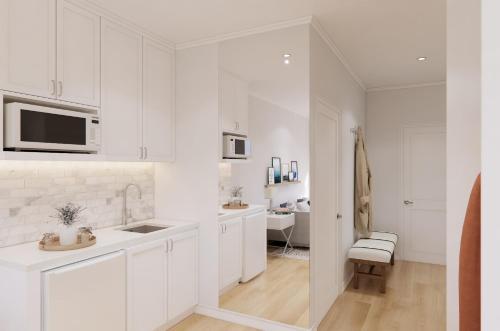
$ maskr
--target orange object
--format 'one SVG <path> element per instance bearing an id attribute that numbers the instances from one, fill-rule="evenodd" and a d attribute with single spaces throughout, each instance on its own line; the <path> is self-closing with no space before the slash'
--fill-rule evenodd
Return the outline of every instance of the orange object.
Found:
<path id="1" fill-rule="evenodd" d="M 459 299 L 460 321 L 460 331 L 481 331 L 480 317 L 481 307 L 480 305 L 481 293 L 480 279 L 481 275 L 481 252 L 480 248 L 481 242 L 481 237 L 480 233 L 481 225 L 481 175 L 479 175 L 475 183 L 471 193 L 466 214 L 462 232 L 460 252 L 459 279 Z"/>

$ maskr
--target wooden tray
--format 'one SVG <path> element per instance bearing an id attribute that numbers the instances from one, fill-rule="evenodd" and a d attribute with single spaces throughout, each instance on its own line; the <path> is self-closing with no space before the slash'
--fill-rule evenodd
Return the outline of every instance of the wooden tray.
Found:
<path id="1" fill-rule="evenodd" d="M 96 237 L 92 234 L 88 239 L 82 240 L 80 235 L 76 244 L 70 245 L 66 245 L 62 246 L 59 241 L 59 237 L 57 235 L 48 240 L 41 240 L 39 243 L 39 249 L 46 251 L 61 251 L 74 250 L 83 248 L 91 246 L 96 244 Z"/>
<path id="2" fill-rule="evenodd" d="M 235 205 L 225 204 L 221 207 L 223 207 L 223 209 L 246 209 L 250 206 L 247 204 Z"/>

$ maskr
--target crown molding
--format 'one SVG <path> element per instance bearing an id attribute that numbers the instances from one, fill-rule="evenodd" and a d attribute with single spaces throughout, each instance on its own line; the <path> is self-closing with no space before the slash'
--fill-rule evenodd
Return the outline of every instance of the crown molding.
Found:
<path id="1" fill-rule="evenodd" d="M 299 18 L 266 25 L 260 27 L 247 29 L 231 33 L 224 34 L 212 37 L 186 42 L 176 44 L 176 49 L 179 50 L 205 45 L 216 43 L 227 40 L 239 38 L 256 34 L 287 28 L 301 25 L 310 24 L 312 20 L 312 16 L 307 16 Z"/>
<path id="2" fill-rule="evenodd" d="M 349 73 L 355 82 L 365 91 L 367 90 L 366 86 L 360 78 L 355 72 L 350 65 L 343 54 L 335 43 L 330 36 L 322 26 L 317 18 L 313 17 L 311 21 L 311 25 L 314 29 L 327 45 L 335 56 L 336 56 Z"/>
<path id="3" fill-rule="evenodd" d="M 92 0 L 68 0 L 71 2 L 77 4 L 83 5 L 86 9 L 90 10 L 106 19 L 112 20 L 116 23 L 123 25 L 146 37 L 154 40 L 175 51 L 175 45 L 172 41 L 168 40 L 160 35 L 144 28 L 114 13 L 104 8 Z"/>
<path id="4" fill-rule="evenodd" d="M 393 86 L 386 86 L 370 88 L 367 89 L 367 93 L 374 92 L 386 91 L 395 90 L 407 89 L 416 88 L 430 87 L 435 86 L 439 86 L 446 85 L 446 81 L 438 81 L 436 82 L 422 83 L 416 84 L 412 84 Z"/>

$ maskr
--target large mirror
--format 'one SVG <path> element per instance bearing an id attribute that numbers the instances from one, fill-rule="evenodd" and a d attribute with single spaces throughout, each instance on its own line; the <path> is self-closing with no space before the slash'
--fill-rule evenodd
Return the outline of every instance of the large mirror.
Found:
<path id="1" fill-rule="evenodd" d="M 310 313 L 309 249 L 310 245 L 309 158 L 309 71 L 308 25 L 303 25 L 220 42 L 219 49 L 221 131 L 219 136 L 222 140 L 219 181 L 220 204 L 219 221 L 219 308 L 305 328 L 309 327 Z"/>

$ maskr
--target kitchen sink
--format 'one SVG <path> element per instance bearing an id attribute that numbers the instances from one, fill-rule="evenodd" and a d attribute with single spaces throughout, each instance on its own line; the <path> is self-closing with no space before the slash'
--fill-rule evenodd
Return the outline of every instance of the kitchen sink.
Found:
<path id="1" fill-rule="evenodd" d="M 120 229 L 122 231 L 132 232 L 137 233 L 142 233 L 144 234 L 166 229 L 170 227 L 170 226 L 157 225 L 143 224 L 139 225 Z"/>

